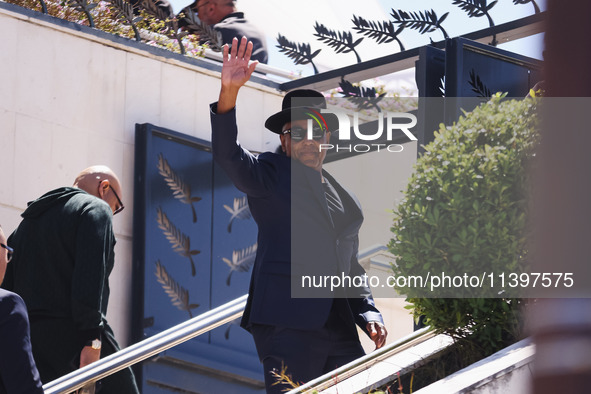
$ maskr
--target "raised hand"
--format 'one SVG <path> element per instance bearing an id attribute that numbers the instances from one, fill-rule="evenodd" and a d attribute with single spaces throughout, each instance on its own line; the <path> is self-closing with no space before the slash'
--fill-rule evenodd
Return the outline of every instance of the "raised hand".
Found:
<path id="1" fill-rule="evenodd" d="M 252 53 L 253 45 L 251 41 L 247 42 L 246 37 L 242 37 L 239 47 L 237 38 L 233 39 L 231 51 L 229 50 L 228 45 L 224 45 L 223 50 L 223 63 L 221 77 L 221 87 L 217 110 L 218 113 L 224 113 L 234 108 L 239 89 L 247 82 L 258 64 L 258 61 L 254 61 L 249 65 L 250 58 Z"/>

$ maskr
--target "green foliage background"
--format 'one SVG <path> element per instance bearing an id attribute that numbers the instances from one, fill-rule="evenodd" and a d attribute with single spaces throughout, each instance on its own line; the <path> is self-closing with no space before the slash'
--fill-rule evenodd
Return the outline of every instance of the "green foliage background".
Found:
<path id="1" fill-rule="evenodd" d="M 465 114 L 451 127 L 441 126 L 433 141 L 425 147 L 426 153 L 417 160 L 415 171 L 409 182 L 404 199 L 397 209 L 395 222 L 391 230 L 394 236 L 389 245 L 391 251 L 397 258 L 393 270 L 396 276 L 439 274 L 443 271 L 447 275 L 474 275 L 524 272 L 527 265 L 527 216 L 530 193 L 530 181 L 529 174 L 538 141 L 536 107 L 538 99 L 506 100 L 499 93 L 470 113 Z M 427 296 L 425 290 L 407 287 L 398 289 L 412 305 L 415 317 L 424 315 L 426 323 L 439 332 L 446 333 L 457 339 L 470 339 L 472 348 L 483 357 L 519 339 L 521 329 L 520 312 L 523 301 L 512 294 L 505 298 L 486 286 L 476 292 L 441 291 Z"/>

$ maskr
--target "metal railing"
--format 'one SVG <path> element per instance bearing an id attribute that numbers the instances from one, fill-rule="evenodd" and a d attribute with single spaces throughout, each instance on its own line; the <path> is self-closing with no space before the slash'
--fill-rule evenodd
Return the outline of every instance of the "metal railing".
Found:
<path id="1" fill-rule="evenodd" d="M 339 368 L 329 372 L 290 391 L 286 394 L 296 394 L 321 391 L 335 384 L 335 376 L 339 377 L 338 381 L 342 381 L 357 374 L 366 370 L 373 365 L 402 351 L 408 348 L 423 342 L 436 336 L 435 332 L 429 327 L 424 327 L 384 347 L 355 360 Z"/>
<path id="2" fill-rule="evenodd" d="M 44 385 L 45 394 L 69 393 L 80 388 L 91 382 L 96 381 L 127 367 L 142 361 L 159 353 L 240 317 L 243 313 L 246 304 L 247 294 L 236 299 L 162 332 L 115 353 L 85 367 L 72 372 Z"/>
<path id="3" fill-rule="evenodd" d="M 236 299 L 142 341 L 130 346 L 85 367 L 72 372 L 44 385 L 45 394 L 59 394 L 70 393 L 78 389 L 146 359 L 240 317 L 243 313 L 246 302 L 247 294 Z M 335 374 L 342 380 L 352 376 L 385 359 L 407 348 L 432 338 L 435 334 L 427 326 L 383 348 L 373 352 L 350 363 L 315 379 L 287 393 L 294 394 L 327 388 L 333 384 Z"/>

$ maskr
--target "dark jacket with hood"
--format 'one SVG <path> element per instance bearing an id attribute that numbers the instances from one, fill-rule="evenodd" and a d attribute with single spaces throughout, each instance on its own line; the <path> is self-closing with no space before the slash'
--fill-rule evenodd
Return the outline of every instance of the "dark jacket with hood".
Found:
<path id="1" fill-rule="evenodd" d="M 19 294 L 26 303 L 30 319 L 34 356 L 50 343 L 59 342 L 57 336 L 71 344 L 72 355 L 78 354 L 86 341 L 101 337 L 107 327 L 106 315 L 109 292 L 108 278 L 114 264 L 114 251 L 115 239 L 112 227 L 112 210 L 106 202 L 77 188 L 63 187 L 49 192 L 29 204 L 22 215 L 23 219 L 19 226 L 9 238 L 9 243 L 15 250 L 2 287 Z M 35 333 L 40 330 L 49 336 L 49 331 L 55 331 L 53 338 L 35 338 Z M 47 327 L 39 328 L 51 324 L 51 330 Z"/>
<path id="2" fill-rule="evenodd" d="M 23 219 L 19 226 L 9 238 L 9 243 L 15 250 L 7 271 L 3 286 L 19 294 L 25 301 L 29 314 L 33 355 L 43 382 L 49 382 L 78 368 L 81 349 L 91 340 L 98 338 L 102 340 L 101 359 L 120 349 L 106 320 L 106 314 L 109 295 L 108 279 L 114 265 L 114 254 L 115 238 L 112 226 L 113 212 L 106 202 L 77 188 L 63 187 L 51 191 L 31 203 L 22 215 Z M 101 394 L 137 394 L 138 390 L 131 368 L 126 368 L 101 380 Z"/>

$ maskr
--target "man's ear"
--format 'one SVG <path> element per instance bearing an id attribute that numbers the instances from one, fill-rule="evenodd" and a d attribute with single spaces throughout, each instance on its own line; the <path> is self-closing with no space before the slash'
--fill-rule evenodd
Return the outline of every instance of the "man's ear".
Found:
<path id="1" fill-rule="evenodd" d="M 282 151 L 286 153 L 286 149 L 287 149 L 286 145 L 286 141 L 285 141 L 287 137 L 283 134 L 279 135 L 280 139 Z"/>
<path id="2" fill-rule="evenodd" d="M 104 179 L 99 183 L 98 190 L 98 195 L 102 200 L 104 196 L 104 195 L 109 187 L 110 187 L 110 183 L 108 179 Z"/>

